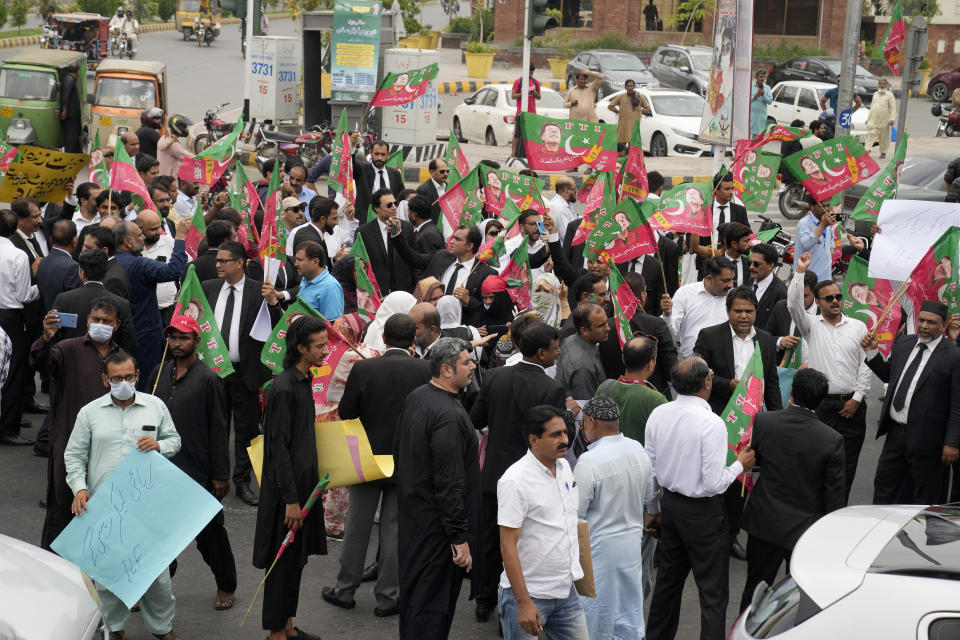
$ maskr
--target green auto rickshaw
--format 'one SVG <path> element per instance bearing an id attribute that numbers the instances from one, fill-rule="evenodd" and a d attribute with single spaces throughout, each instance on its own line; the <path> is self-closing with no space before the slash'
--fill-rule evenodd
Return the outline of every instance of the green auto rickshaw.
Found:
<path id="1" fill-rule="evenodd" d="M 60 117 L 60 89 L 68 68 L 74 63 L 79 66 L 81 71 L 77 80 L 77 92 L 79 96 L 81 109 L 81 149 L 87 149 L 89 138 L 88 127 L 90 107 L 86 98 L 86 53 L 73 51 L 42 49 L 25 49 L 20 53 L 0 63 L 0 134 L 7 143 L 15 145 L 28 144 L 50 148 L 63 147 Z"/>

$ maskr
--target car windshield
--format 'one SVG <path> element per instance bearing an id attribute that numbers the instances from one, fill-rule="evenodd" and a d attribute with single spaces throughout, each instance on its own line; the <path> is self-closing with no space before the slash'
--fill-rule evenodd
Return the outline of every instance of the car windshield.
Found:
<path id="1" fill-rule="evenodd" d="M 647 68 L 640 59 L 635 56 L 627 54 L 600 55 L 601 65 L 604 70 L 611 71 L 634 71 L 641 72 Z"/>
<path id="2" fill-rule="evenodd" d="M 179 8 L 181 11 L 190 12 L 199 12 L 201 9 L 201 4 L 200 0 L 181 0 Z"/>
<path id="3" fill-rule="evenodd" d="M 541 94 L 541 98 L 537 103 L 537 109 L 547 108 L 552 109 L 563 109 L 563 100 L 558 92 L 548 89 L 542 89 Z M 516 103 L 509 90 L 505 94 L 508 106 L 515 109 Z"/>
<path id="4" fill-rule="evenodd" d="M 691 53 L 690 55 L 693 65 L 696 70 L 708 72 L 710 71 L 712 62 L 712 55 L 707 53 Z"/>
<path id="5" fill-rule="evenodd" d="M 101 77 L 97 82 L 95 96 L 95 104 L 99 106 L 142 109 L 151 108 L 157 106 L 156 86 L 148 80 L 111 77 Z"/>
<path id="6" fill-rule="evenodd" d="M 745 629 L 751 638 L 760 639 L 774 637 L 791 629 L 818 613 L 819 609 L 790 576 L 786 576 L 778 583 L 766 589 L 749 612 L 745 621 Z"/>
<path id="7" fill-rule="evenodd" d="M 1 69 L 0 74 L 0 97 L 21 100 L 56 100 L 58 95 L 58 84 L 54 73 L 45 71 L 20 69 Z"/>
<path id="8" fill-rule="evenodd" d="M 839 75 L 841 71 L 841 62 L 838 60 L 821 60 L 834 74 Z M 856 76 L 874 77 L 874 74 L 867 70 L 859 64 L 856 67 Z"/>
<path id="9" fill-rule="evenodd" d="M 960 510 L 948 506 L 940 507 L 928 507 L 920 512 L 904 525 L 898 533 L 894 535 L 874 560 L 869 571 L 875 573 L 889 573 L 902 575 L 935 577 L 960 580 Z"/>
<path id="10" fill-rule="evenodd" d="M 703 111 L 704 99 L 699 96 L 692 95 L 674 95 L 658 96 L 652 97 L 652 104 L 654 112 L 659 115 L 674 117 L 701 117 Z"/>
<path id="11" fill-rule="evenodd" d="M 946 162 L 931 158 L 917 157 L 906 157 L 903 169 L 899 183 L 903 185 L 922 186 L 929 184 L 935 177 L 941 184 L 943 174 L 946 168 Z"/>

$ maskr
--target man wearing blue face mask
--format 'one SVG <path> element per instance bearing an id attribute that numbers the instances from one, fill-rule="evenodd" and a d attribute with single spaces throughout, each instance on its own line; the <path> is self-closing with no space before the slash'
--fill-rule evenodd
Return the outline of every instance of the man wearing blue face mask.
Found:
<path id="1" fill-rule="evenodd" d="M 75 516 L 87 511 L 87 501 L 134 447 L 143 452 L 156 451 L 168 458 L 179 452 L 181 441 L 167 408 L 160 398 L 135 390 L 139 374 L 134 358 L 121 350 L 106 357 L 101 380 L 104 386 L 109 385 L 109 393 L 92 401 L 80 409 L 64 453 L 67 483 L 75 495 L 70 509 Z M 140 600 L 142 621 L 147 630 L 161 640 L 174 640 L 178 637 L 172 626 L 175 608 L 169 569 L 164 569 Z M 106 625 L 122 639 L 126 637 L 123 630 L 130 616 L 130 608 L 108 590 L 96 583 Z"/>
<path id="2" fill-rule="evenodd" d="M 51 413 L 48 429 L 50 454 L 47 467 L 47 512 L 40 545 L 46 550 L 72 519 L 71 508 L 73 493 L 67 484 L 63 453 L 73 429 L 76 415 L 83 406 L 104 395 L 109 388 L 100 378 L 104 370 L 103 359 L 121 350 L 116 341 L 116 330 L 120 324 L 118 304 L 110 298 L 100 297 L 92 301 L 86 321 L 87 333 L 80 337 L 61 339 L 61 316 L 55 307 L 43 317 L 43 333 L 32 345 L 30 354 L 31 362 L 35 367 L 49 375 L 52 382 Z"/>

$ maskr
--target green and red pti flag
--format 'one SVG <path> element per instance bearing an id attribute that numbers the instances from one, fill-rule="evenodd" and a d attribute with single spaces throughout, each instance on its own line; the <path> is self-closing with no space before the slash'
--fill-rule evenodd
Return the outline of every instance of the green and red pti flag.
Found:
<path id="1" fill-rule="evenodd" d="M 434 63 L 427 66 L 398 73 L 388 73 L 381 82 L 370 104 L 372 106 L 397 106 L 406 104 L 425 94 L 429 86 L 429 82 L 437 76 L 439 71 L 438 63 Z"/>
<path id="2" fill-rule="evenodd" d="M 960 266 L 960 227 L 950 227 L 933 245 L 919 262 L 910 275 L 905 295 L 913 305 L 913 322 L 915 330 L 920 307 L 927 300 L 938 301 L 947 304 L 950 322 L 960 319 L 960 302 L 958 294 L 958 266 Z"/>
<path id="3" fill-rule="evenodd" d="M 869 332 L 877 334 L 878 348 L 885 358 L 889 356 L 901 320 L 901 308 L 898 300 L 893 300 L 894 289 L 888 280 L 869 278 L 868 273 L 868 262 L 859 256 L 854 256 L 851 260 L 843 284 L 843 313 L 849 317 L 864 321 Z M 889 310 L 883 315 L 889 305 Z M 878 322 L 882 315 L 882 322 Z"/>
<path id="4" fill-rule="evenodd" d="M 185 250 L 192 260 L 196 259 L 200 242 L 205 237 L 206 229 L 202 206 L 198 197 L 190 223 L 190 228 L 184 239 L 185 243 Z"/>
<path id="5" fill-rule="evenodd" d="M 507 280 L 509 295 L 519 310 L 527 310 L 531 308 L 531 277 L 528 256 L 528 243 L 524 238 L 513 252 L 508 262 L 500 271 L 500 275 Z"/>
<path id="6" fill-rule="evenodd" d="M 517 223 L 521 212 L 513 200 L 509 198 L 505 203 L 500 217 L 505 219 L 503 231 L 493 238 L 483 244 L 477 254 L 477 259 L 496 269 L 500 268 L 500 259 L 507 253 L 506 240 L 520 235 L 520 227 Z"/>
<path id="7" fill-rule="evenodd" d="M 290 324 L 297 319 L 304 316 L 315 317 L 323 317 L 301 298 L 297 296 L 274 327 L 269 337 L 265 342 L 261 354 L 261 362 L 275 373 L 280 373 L 283 369 L 282 363 L 286 352 L 286 343 L 285 338 Z"/>
<path id="8" fill-rule="evenodd" d="M 730 170 L 734 179 L 735 196 L 740 199 L 748 210 L 762 212 L 766 210 L 773 192 L 777 186 L 777 172 L 782 158 L 779 154 L 768 152 L 759 148 L 749 148 L 752 143 L 746 140 L 738 140 L 737 145 L 737 152 Z"/>
<path id="9" fill-rule="evenodd" d="M 638 120 L 634 125 L 630 141 L 627 148 L 627 154 L 621 168 L 619 190 L 621 199 L 628 196 L 642 202 L 648 194 L 649 190 L 647 172 L 645 168 L 642 146 L 642 139 Z"/>
<path id="10" fill-rule="evenodd" d="M 247 250 L 249 256 L 254 258 L 257 254 L 256 236 L 255 225 L 251 224 L 259 205 L 259 197 L 255 187 L 248 177 L 241 163 L 237 163 L 233 183 L 229 191 L 230 205 L 241 214 L 241 224 L 237 231 L 238 241 L 242 243 Z"/>
<path id="11" fill-rule="evenodd" d="M 857 203 L 851 215 L 852 220 L 876 221 L 883 202 L 895 196 L 899 185 L 899 178 L 904 165 L 908 134 L 898 132 L 899 138 L 892 158 L 883 170 L 877 174 L 873 182 Z"/>
<path id="12" fill-rule="evenodd" d="M 6 174 L 7 170 L 11 163 L 19 159 L 21 155 L 17 148 L 2 142 L 0 142 L 0 179 Z M 101 155 L 101 161 L 102 159 L 102 152 Z"/>
<path id="13" fill-rule="evenodd" d="M 109 188 L 113 191 L 127 191 L 131 193 L 134 209 L 138 213 L 144 210 L 156 210 L 149 193 L 126 150 L 121 137 L 117 135 L 113 162 L 111 171 Z"/>
<path id="14" fill-rule="evenodd" d="M 606 253 L 613 263 L 624 263 L 640 256 L 655 253 L 657 249 L 657 238 L 648 224 L 642 209 L 645 205 L 652 212 L 652 203 L 642 205 L 632 198 L 625 198 L 618 203 L 614 201 L 604 203 L 597 215 L 597 225 L 586 241 L 584 256 L 593 261 L 602 253 Z"/>
<path id="15" fill-rule="evenodd" d="M 901 0 L 897 0 L 892 7 L 890 21 L 882 43 L 883 56 L 894 75 L 899 75 L 901 63 L 902 49 L 905 39 L 906 27 L 902 11 Z"/>
<path id="16" fill-rule="evenodd" d="M 732 464 L 738 452 L 749 443 L 754 416 L 762 410 L 764 398 L 764 386 L 763 363 L 759 346 L 755 341 L 755 347 L 752 355 L 729 401 L 721 414 L 727 429 L 728 437 L 728 454 L 726 464 Z"/>
<path id="17" fill-rule="evenodd" d="M 264 279 L 271 281 L 276 274 L 270 275 L 269 258 L 276 260 L 282 260 L 285 253 L 286 229 L 279 215 L 281 198 L 280 181 L 279 158 L 276 158 L 264 205 L 264 213 L 258 246 L 258 253 L 264 269 Z"/>
<path id="18" fill-rule="evenodd" d="M 575 246 L 584 243 L 597 227 L 597 218 L 599 210 L 603 208 L 604 202 L 616 202 L 617 199 L 613 172 L 608 171 L 599 173 L 586 199 L 584 213 L 571 244 Z"/>
<path id="19" fill-rule="evenodd" d="M 177 177 L 190 182 L 208 185 L 212 185 L 217 182 L 226 170 L 236 154 L 236 145 L 243 128 L 243 119 L 241 115 L 230 133 L 216 141 L 193 157 L 184 158 L 181 162 Z"/>
<path id="20" fill-rule="evenodd" d="M 818 145 L 806 148 L 791 155 L 784 160 L 785 166 L 797 180 L 801 182 L 805 189 L 821 202 L 851 186 L 875 175 L 880 171 L 876 162 L 853 136 L 848 135 L 834 138 Z"/>
<path id="21" fill-rule="evenodd" d="M 806 127 L 792 127 L 775 124 L 771 124 L 753 140 L 750 143 L 749 148 L 757 148 L 765 145 L 770 142 L 779 141 L 784 142 L 788 142 L 804 138 L 812 135 Z"/>
<path id="22" fill-rule="evenodd" d="M 328 179 L 329 186 L 344 196 L 346 200 L 352 204 L 356 202 L 351 152 L 352 146 L 348 129 L 348 120 L 346 108 L 343 107 L 334 138 L 334 146 L 331 155 L 331 164 Z"/>
<path id="23" fill-rule="evenodd" d="M 366 322 L 372 321 L 381 304 L 380 292 L 370 263 L 370 259 L 361 235 L 357 234 L 351 252 L 354 258 L 354 270 L 357 299 L 357 310 Z"/>
<path id="24" fill-rule="evenodd" d="M 386 167 L 397 169 L 402 176 L 404 173 L 403 159 L 404 159 L 403 153 L 401 148 L 398 148 L 389 155 L 385 163 Z"/>
<path id="25" fill-rule="evenodd" d="M 542 215 L 546 211 L 541 196 L 541 191 L 545 184 L 543 180 L 530 176 L 521 175 L 507 170 L 495 169 L 485 165 L 478 165 L 477 169 L 483 186 L 484 206 L 487 212 L 500 215 L 507 199 L 513 200 L 519 210 L 533 209 Z"/>
<path id="26" fill-rule="evenodd" d="M 97 129 L 91 150 L 91 154 L 88 173 L 90 181 L 95 183 L 102 189 L 110 189 L 110 171 L 107 167 L 106 161 L 101 148 L 101 143 L 99 133 Z"/>
<path id="27" fill-rule="evenodd" d="M 617 140 L 616 127 L 612 125 L 593 123 L 570 119 L 565 120 L 525 113 L 521 120 L 522 138 L 528 161 L 528 165 L 532 170 L 558 171 L 576 168 L 583 164 L 588 164 L 598 171 L 614 171 L 617 161 Z"/>
<path id="28" fill-rule="evenodd" d="M 452 130 L 450 129 L 448 143 L 444 156 L 444 160 L 449 169 L 448 184 L 452 184 L 458 182 L 470 172 L 469 164 L 462 150 L 459 145 L 459 141 Z"/>
<path id="29" fill-rule="evenodd" d="M 710 236 L 713 230 L 712 215 L 712 182 L 699 182 L 697 183 L 683 183 L 662 194 L 661 200 L 657 203 L 655 211 L 649 220 L 650 226 L 656 230 L 692 233 L 701 236 Z"/>
<path id="30" fill-rule="evenodd" d="M 443 214 L 440 219 L 438 225 L 441 229 L 445 239 L 449 239 L 460 224 L 475 226 L 483 219 L 484 194 L 477 166 L 452 187 L 448 187 L 444 194 L 439 197 L 437 202 Z"/>
<path id="31" fill-rule="evenodd" d="M 207 300 L 195 271 L 195 267 L 192 263 L 188 268 L 178 295 L 173 316 L 182 315 L 190 316 L 196 320 L 200 329 L 199 343 L 196 350 L 196 356 L 223 379 L 234 372 L 229 355 L 229 351 L 215 318 L 214 310 Z"/>
<path id="32" fill-rule="evenodd" d="M 639 302 L 631 289 L 625 282 L 619 270 L 608 257 L 609 271 L 609 285 L 616 324 L 618 338 L 621 349 L 629 339 L 633 336 L 630 321 L 639 307 Z"/>

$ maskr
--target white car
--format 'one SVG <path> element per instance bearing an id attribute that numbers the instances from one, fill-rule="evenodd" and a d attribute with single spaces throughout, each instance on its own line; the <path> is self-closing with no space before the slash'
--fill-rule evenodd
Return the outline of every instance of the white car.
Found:
<path id="1" fill-rule="evenodd" d="M 847 507 L 822 517 L 804 533 L 795 547 L 790 562 L 790 574 L 772 587 L 760 584 L 748 610 L 739 617 L 728 637 L 732 640 L 775 638 L 779 640 L 843 638 L 881 640 L 928 640 L 960 637 L 960 512 L 956 507 L 892 506 L 863 506 Z"/>
<path id="2" fill-rule="evenodd" d="M 93 583 L 76 565 L 52 553 L 11 537 L 0 535 L 0 573 L 4 577 L 0 582 L 0 638 L 106 640 L 110 635 L 105 623 Z"/>
<path id="3" fill-rule="evenodd" d="M 474 142 L 493 146 L 511 143 L 514 133 L 514 126 L 517 107 L 516 102 L 511 96 L 512 84 L 497 84 L 482 87 L 456 107 L 453 113 L 453 130 L 459 142 Z M 537 103 L 537 114 L 553 118 L 567 118 L 570 110 L 563 106 L 563 98 L 557 91 L 544 87 L 541 91 L 541 98 Z"/>
<path id="4" fill-rule="evenodd" d="M 805 126 L 819 118 L 822 111 L 820 101 L 826 91 L 836 86 L 835 84 L 813 81 L 792 80 L 778 83 L 772 90 L 773 102 L 767 107 L 768 123 L 789 126 L 792 121 L 797 119 L 802 120 Z M 870 109 L 864 106 L 852 113 L 852 123 L 851 134 L 862 141 L 866 138 L 866 122 Z"/>
<path id="5" fill-rule="evenodd" d="M 711 151 L 711 145 L 697 141 L 704 104 L 704 99 L 695 93 L 683 90 L 667 88 L 646 88 L 635 90 L 645 97 L 650 105 L 652 115 L 642 117 L 640 121 L 640 130 L 645 152 L 649 155 L 657 157 L 670 156 L 701 156 Z M 618 124 L 618 115 L 608 109 L 609 102 L 625 92 L 619 91 L 596 102 L 596 112 L 600 122 L 610 124 Z"/>

